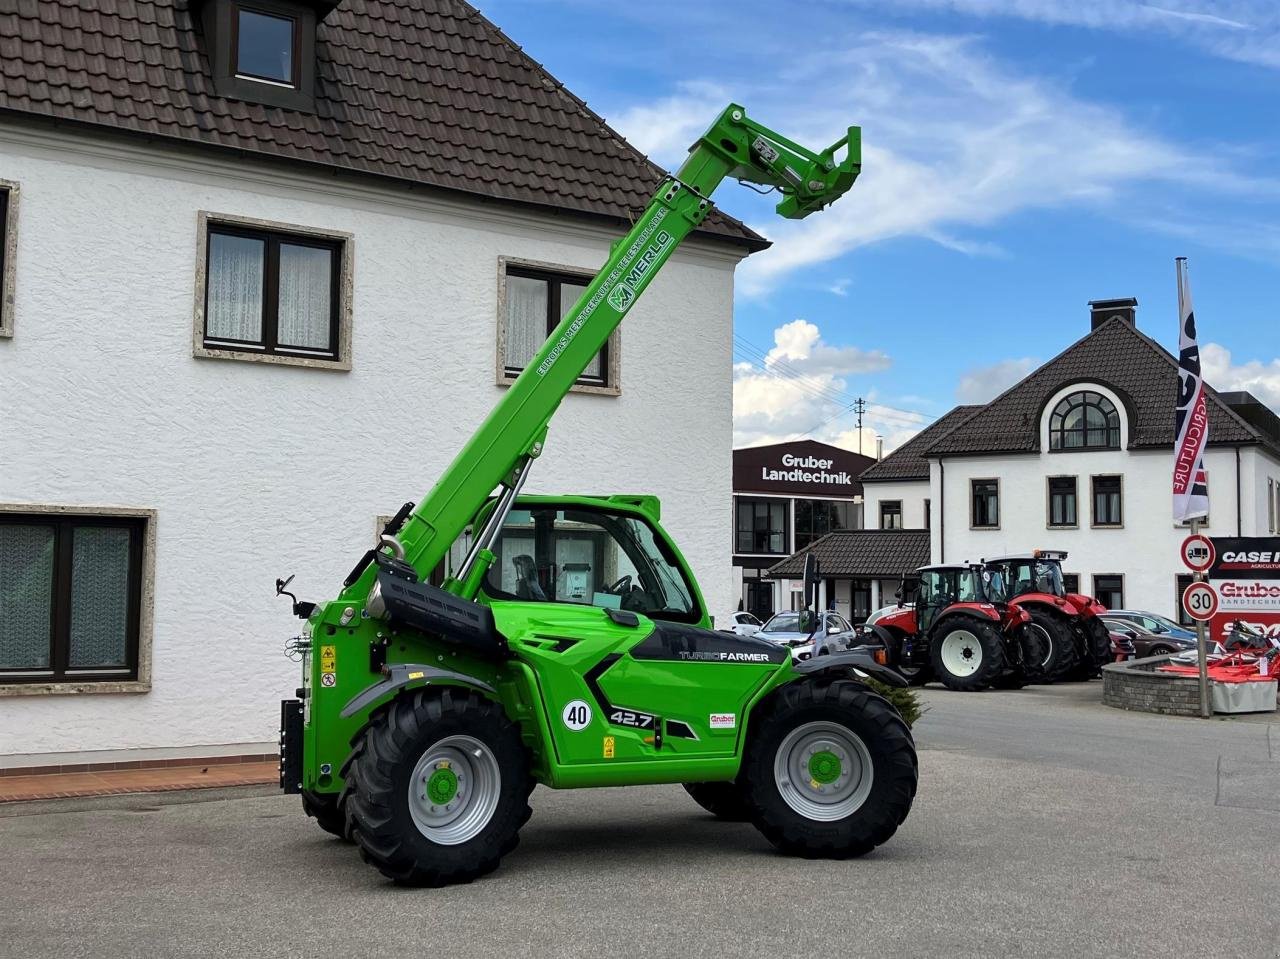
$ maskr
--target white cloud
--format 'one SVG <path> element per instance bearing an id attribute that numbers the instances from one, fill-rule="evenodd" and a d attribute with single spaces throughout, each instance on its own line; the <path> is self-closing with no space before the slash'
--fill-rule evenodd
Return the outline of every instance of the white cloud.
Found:
<path id="1" fill-rule="evenodd" d="M 1190 229 L 1208 241 L 1225 236 L 1269 259 L 1280 255 L 1266 225 L 1275 219 L 1253 201 L 1280 199 L 1280 183 L 1243 173 L 1248 153 L 1172 141 L 1136 126 L 1120 110 L 1076 96 L 1061 79 L 1023 73 L 990 57 L 979 39 L 967 36 L 864 31 L 812 49 L 765 84 L 753 76 L 724 81 L 764 122 L 787 122 L 780 132 L 810 146 L 825 144 L 852 119 L 864 127 L 863 173 L 851 192 L 828 209 L 799 222 L 749 213 L 754 228 L 774 241 L 774 247 L 750 257 L 739 270 L 738 290 L 747 297 L 765 294 L 795 272 L 842 257 L 859 247 L 901 237 L 923 238 L 966 256 L 1008 256 L 1012 254 L 982 234 L 1016 213 L 1059 208 L 1083 209 L 1150 229 Z M 674 95 L 621 114 L 617 127 L 669 167 L 679 164 L 690 141 L 722 105 L 716 85 L 694 83 L 681 86 Z M 997 16 L 1024 9 L 1048 15 L 1075 5 L 1019 0 L 938 0 L 932 5 Z M 1084 24 L 1103 26 L 1124 18 L 1174 20 L 1134 4 L 1093 3 Z M 1209 223 L 1232 215 L 1220 201 L 1229 197 L 1250 199 L 1244 223 Z M 1206 199 L 1213 201 L 1212 213 L 1195 217 L 1182 208 Z M 740 195 L 723 199 L 732 209 L 763 207 Z M 820 84 L 822 98 L 796 97 Z M 1219 28 L 1201 24 L 1193 29 L 1216 32 Z"/>
<path id="2" fill-rule="evenodd" d="M 1206 343 L 1201 348 L 1202 372 L 1205 380 L 1218 391 L 1247 390 L 1274 410 L 1280 410 L 1280 359 L 1263 360 L 1249 360 L 1242 363 L 1233 363 L 1230 349 L 1215 343 Z"/>
<path id="3" fill-rule="evenodd" d="M 986 403 L 1021 380 L 1040 365 L 1040 361 L 1033 358 L 1008 359 L 989 365 L 970 369 L 961 377 L 955 393 L 958 402 L 964 404 Z"/>
<path id="4" fill-rule="evenodd" d="M 689 81 L 678 85 L 676 94 L 650 102 L 643 101 L 610 119 L 610 125 L 623 134 L 630 143 L 652 158 L 674 171 L 692 143 L 706 131 L 711 120 L 722 111 L 731 98 L 723 87 L 709 81 Z"/>
<path id="5" fill-rule="evenodd" d="M 847 429 L 854 414 L 851 376 L 888 369 L 893 361 L 882 351 L 825 343 L 817 326 L 800 318 L 778 327 L 774 332 L 774 346 L 757 360 L 744 359 L 734 364 L 734 446 L 758 445 L 806 436 L 828 442 L 844 437 L 839 444 L 857 450 L 856 430 Z M 864 418 L 864 449 L 870 455 L 874 449 L 874 436 L 878 426 L 911 427 L 925 417 L 877 406 L 870 391 L 862 391 L 869 401 Z"/>
<path id="6" fill-rule="evenodd" d="M 1000 246 L 956 232 L 984 229 L 1013 214 L 1032 209 L 1087 207 L 1108 214 L 1130 215 L 1129 193 L 1139 184 L 1181 183 L 1214 192 L 1274 190 L 1274 185 L 1247 181 L 1213 158 L 1194 155 L 1190 150 L 1133 127 L 1118 111 L 1074 96 L 1058 82 L 1017 74 L 986 56 L 973 38 L 904 34 L 867 34 L 852 51 L 827 55 L 824 73 L 846 78 L 843 96 L 834 88 L 836 108 L 805 117 L 805 127 L 838 129 L 840 116 L 856 117 L 864 126 L 864 171 L 851 193 L 820 214 L 802 221 L 767 220 L 753 225 L 776 243 L 774 247 L 749 259 L 740 272 L 742 290 L 749 295 L 764 292 L 795 270 L 833 259 L 864 245 L 902 236 L 922 237 L 969 255 L 1006 255 Z"/>
<path id="7" fill-rule="evenodd" d="M 1122 33 L 1161 34 L 1183 40 L 1189 45 L 1224 58 L 1280 68 L 1280 10 L 1272 0 L 1171 0 L 1157 4 L 1124 0 L 942 0 L 897 0 L 896 10 L 942 11 L 980 18 L 1018 19 L 1058 26 L 1063 25 Z M 879 0 L 846 0 L 847 5 L 866 8 L 881 7 Z"/>

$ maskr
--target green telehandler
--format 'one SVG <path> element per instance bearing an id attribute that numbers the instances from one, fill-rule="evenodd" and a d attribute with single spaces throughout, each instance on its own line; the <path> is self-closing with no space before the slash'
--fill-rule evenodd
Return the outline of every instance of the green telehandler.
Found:
<path id="1" fill-rule="evenodd" d="M 669 177 L 571 310 L 421 502 L 405 504 L 349 574 L 337 599 L 317 604 L 300 601 L 276 581 L 307 628 L 292 644 L 304 665 L 299 697 L 282 702 L 281 783 L 325 829 L 355 842 L 365 860 L 399 884 L 432 886 L 469 881 L 492 870 L 516 845 L 534 783 L 559 788 L 678 783 L 717 817 L 749 820 L 785 852 L 814 857 L 859 856 L 888 839 L 908 814 L 917 785 L 917 761 L 910 731 L 892 706 L 858 681 L 867 675 L 897 686 L 906 682 L 863 649 L 823 650 L 798 663 L 784 646 L 714 630 L 699 588 L 683 556 L 660 525 L 660 500 L 650 495 L 520 495 L 558 405 L 677 247 L 711 212 L 711 194 L 726 176 L 780 191 L 779 214 L 802 219 L 848 191 L 860 170 L 860 131 L 855 127 L 829 149 L 815 154 L 754 122 L 740 105 L 730 105 L 696 143 L 678 174 Z M 465 556 L 439 586 L 429 580 L 457 542 Z"/>

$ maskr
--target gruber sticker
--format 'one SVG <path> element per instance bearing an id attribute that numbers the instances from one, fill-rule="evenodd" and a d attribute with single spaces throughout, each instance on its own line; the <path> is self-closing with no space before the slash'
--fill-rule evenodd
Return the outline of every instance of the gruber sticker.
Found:
<path id="1" fill-rule="evenodd" d="M 336 684 L 336 674 L 332 672 L 325 672 L 321 674 L 321 685 L 324 687 L 334 687 Z"/>
<path id="2" fill-rule="evenodd" d="M 709 725 L 711 729 L 736 729 L 736 714 L 726 713 L 712 713 L 709 717 Z"/>
<path id="3" fill-rule="evenodd" d="M 591 707 L 585 701 L 575 700 L 565 706 L 562 713 L 562 721 L 567 728 L 572 731 L 582 731 L 590 724 L 592 717 Z"/>
<path id="4" fill-rule="evenodd" d="M 615 758 L 615 737 L 606 735 L 603 739 L 603 758 L 607 759 L 611 759 Z"/>

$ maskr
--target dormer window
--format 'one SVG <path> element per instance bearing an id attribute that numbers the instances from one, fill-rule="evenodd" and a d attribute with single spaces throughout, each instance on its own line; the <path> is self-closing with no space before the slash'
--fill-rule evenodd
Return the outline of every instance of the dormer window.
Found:
<path id="1" fill-rule="evenodd" d="M 1120 449 L 1120 417 L 1115 405 L 1106 397 L 1094 391 L 1084 390 L 1065 396 L 1054 408 L 1049 420 L 1050 449 L 1056 451 L 1094 449 Z"/>
<path id="2" fill-rule="evenodd" d="M 314 112 L 317 25 L 337 4 L 337 0 L 204 0 L 199 5 L 205 43 L 215 93 L 223 97 L 299 111 Z"/>
<path id="3" fill-rule="evenodd" d="M 237 77 L 296 87 L 298 27 L 296 19 L 259 11 L 246 6 L 238 6 L 235 18 L 235 72 Z"/>

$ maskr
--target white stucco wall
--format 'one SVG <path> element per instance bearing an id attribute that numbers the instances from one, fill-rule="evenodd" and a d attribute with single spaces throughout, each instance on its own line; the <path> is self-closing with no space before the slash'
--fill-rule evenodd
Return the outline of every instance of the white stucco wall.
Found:
<path id="1" fill-rule="evenodd" d="M 1081 591 L 1092 594 L 1094 574 L 1123 574 L 1125 605 L 1172 616 L 1176 611 L 1175 575 L 1185 572 L 1177 550 L 1189 530 L 1172 522 L 1170 487 L 1172 451 L 1127 451 L 1128 426 L 1123 405 L 1105 387 L 1089 386 L 1112 397 L 1121 413 L 1122 435 L 1120 451 L 1048 452 L 1047 422 L 1042 422 L 1041 453 L 997 456 L 950 457 L 932 464 L 934 495 L 933 561 L 961 561 L 1040 548 L 1068 550 L 1063 572 L 1080 574 Z M 1237 456 L 1233 448 L 1211 448 L 1205 453 L 1212 515 L 1203 530 L 1209 535 L 1237 535 Z M 1270 459 L 1252 448 L 1242 448 L 1240 463 L 1240 517 L 1243 536 L 1266 528 L 1265 493 L 1255 498 L 1250 484 L 1266 471 L 1258 462 Z M 1122 474 L 1123 527 L 1092 528 L 1091 476 Z M 1048 528 L 1047 477 L 1077 476 L 1077 528 Z M 998 529 L 970 529 L 970 479 L 1000 479 L 1000 525 Z M 938 524 L 940 498 L 945 501 L 943 527 Z M 1045 407 L 1050 411 L 1060 397 L 1056 394 Z M 1077 384 L 1060 391 L 1064 394 L 1082 388 Z"/>
<path id="2" fill-rule="evenodd" d="M 917 481 L 869 482 L 864 484 L 865 516 L 866 528 L 879 528 L 880 520 L 880 503 L 886 501 L 901 501 L 903 514 L 903 527 L 909 529 L 926 529 L 924 501 L 931 497 L 930 484 L 926 479 Z"/>
<path id="3" fill-rule="evenodd" d="M 272 741 L 278 724 L 278 701 L 297 685 L 298 670 L 280 651 L 300 625 L 273 593 L 274 577 L 291 572 L 303 598 L 328 598 L 371 538 L 375 516 L 421 497 L 501 394 L 494 380 L 499 255 L 595 269 L 616 234 L 560 217 L 537 217 L 500 208 L 256 167 L 0 128 L 0 177 L 22 184 L 14 340 L 0 340 L 0 502 L 148 507 L 157 510 L 153 690 L 146 694 L 0 698 L 0 755 Z M 623 325 L 621 397 L 570 395 L 562 405 L 527 491 L 654 492 L 663 498 L 664 522 L 697 572 L 711 611 L 736 608 L 727 559 L 731 550 L 731 375 L 732 251 L 691 241 L 673 259 Z M 345 373 L 191 357 L 197 214 L 200 209 L 354 233 L 353 370 Z"/>

